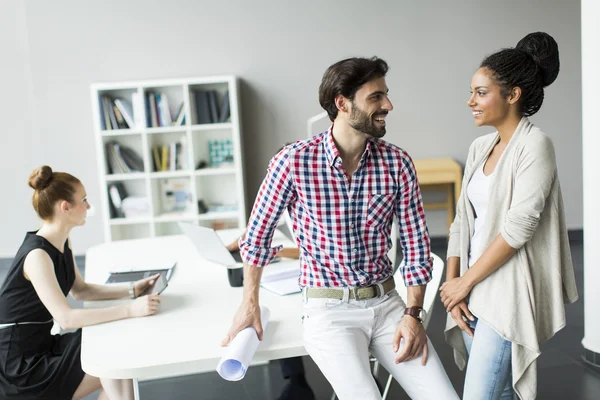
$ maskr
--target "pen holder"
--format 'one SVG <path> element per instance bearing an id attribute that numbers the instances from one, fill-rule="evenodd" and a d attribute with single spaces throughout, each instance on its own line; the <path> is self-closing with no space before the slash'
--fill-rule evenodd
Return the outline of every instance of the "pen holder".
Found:
<path id="1" fill-rule="evenodd" d="M 228 278 L 230 286 L 233 287 L 239 287 L 243 286 L 243 267 L 239 267 L 237 268 L 231 268 L 227 269 Z"/>

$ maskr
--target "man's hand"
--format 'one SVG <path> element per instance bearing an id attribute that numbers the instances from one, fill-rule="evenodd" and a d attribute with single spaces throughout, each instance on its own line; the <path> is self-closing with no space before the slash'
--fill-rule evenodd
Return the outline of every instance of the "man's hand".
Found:
<path id="1" fill-rule="evenodd" d="M 427 339 L 424 327 L 416 318 L 407 315 L 402 318 L 398 326 L 392 342 L 394 353 L 397 353 L 400 347 L 400 342 L 403 337 L 404 341 L 404 346 L 400 354 L 397 354 L 395 359 L 396 363 L 407 361 L 414 359 L 420 355 L 422 355 L 421 363 L 424 367 L 427 361 L 428 350 Z"/>
<path id="2" fill-rule="evenodd" d="M 468 334 L 471 337 L 473 337 L 473 331 L 469 325 L 464 319 L 463 316 L 467 318 L 472 321 L 475 320 L 473 316 L 470 312 L 467 305 L 466 301 L 462 300 L 451 310 L 450 314 L 461 330 Z"/>
<path id="3" fill-rule="evenodd" d="M 260 308 L 258 303 L 250 301 L 243 301 L 235 315 L 230 329 L 226 337 L 221 341 L 221 346 L 227 346 L 235 337 L 240 331 L 250 326 L 254 327 L 257 333 L 259 340 L 262 340 L 263 336 L 263 332 L 261 320 Z"/>

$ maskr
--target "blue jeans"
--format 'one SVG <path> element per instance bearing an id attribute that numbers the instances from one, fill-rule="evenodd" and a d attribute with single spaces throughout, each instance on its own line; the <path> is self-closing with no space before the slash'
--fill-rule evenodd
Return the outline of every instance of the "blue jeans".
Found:
<path id="1" fill-rule="evenodd" d="M 474 337 L 472 338 L 462 331 L 463 337 L 469 356 L 464 387 L 463 400 L 511 400 L 516 397 L 512 386 L 511 355 L 511 342 L 503 339 L 499 334 L 483 321 L 476 320 L 469 323 L 474 330 Z"/>

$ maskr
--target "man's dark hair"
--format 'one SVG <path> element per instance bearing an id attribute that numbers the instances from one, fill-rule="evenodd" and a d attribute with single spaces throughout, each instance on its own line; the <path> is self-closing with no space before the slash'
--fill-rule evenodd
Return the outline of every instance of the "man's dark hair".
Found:
<path id="1" fill-rule="evenodd" d="M 357 90 L 363 85 L 373 79 L 383 77 L 387 74 L 388 68 L 388 64 L 383 60 L 377 57 L 370 58 L 348 58 L 331 65 L 324 74 L 319 89 L 319 101 L 322 107 L 328 114 L 331 121 L 334 121 L 337 116 L 338 112 L 335 102 L 335 98 L 340 94 L 349 99 L 353 100 Z"/>
<path id="2" fill-rule="evenodd" d="M 558 46 L 555 40 L 547 33 L 536 32 L 529 34 L 519 41 L 515 48 L 504 49 L 485 58 L 480 66 L 489 69 L 492 73 L 492 77 L 501 88 L 502 95 L 507 96 L 513 88 L 519 87 L 522 93 L 519 101 L 521 115 L 530 116 L 536 113 L 541 107 L 544 97 L 544 87 L 553 83 L 559 72 L 560 67 Z"/>

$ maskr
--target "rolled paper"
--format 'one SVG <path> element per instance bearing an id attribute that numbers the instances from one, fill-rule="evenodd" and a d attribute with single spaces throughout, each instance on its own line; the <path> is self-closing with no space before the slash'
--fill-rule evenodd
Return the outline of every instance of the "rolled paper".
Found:
<path id="1" fill-rule="evenodd" d="M 258 347 L 260 343 L 256 331 L 253 327 L 247 327 L 238 333 L 225 350 L 223 355 L 217 366 L 217 372 L 223 378 L 229 381 L 238 381 L 243 379 Z M 270 310 L 266 307 L 261 307 L 261 319 L 263 332 L 266 332 L 270 316 Z"/>

